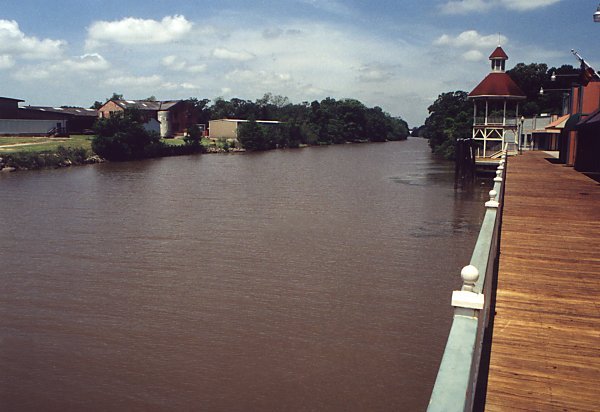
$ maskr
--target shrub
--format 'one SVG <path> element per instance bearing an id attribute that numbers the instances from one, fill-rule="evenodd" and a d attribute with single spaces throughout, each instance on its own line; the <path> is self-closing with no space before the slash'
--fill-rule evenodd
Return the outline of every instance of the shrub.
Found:
<path id="1" fill-rule="evenodd" d="M 160 136 L 155 132 L 145 130 L 142 124 L 140 114 L 135 111 L 128 110 L 123 113 L 114 113 L 110 118 L 100 119 L 96 123 L 94 129 L 96 136 L 92 142 L 92 150 L 100 156 L 106 159 L 120 161 L 152 157 L 160 156 L 163 152 L 164 146 L 160 140 Z"/>

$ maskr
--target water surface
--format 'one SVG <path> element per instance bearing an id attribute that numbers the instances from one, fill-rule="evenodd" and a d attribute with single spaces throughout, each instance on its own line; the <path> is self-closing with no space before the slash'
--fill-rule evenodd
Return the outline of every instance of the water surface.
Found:
<path id="1" fill-rule="evenodd" d="M 204 155 L 0 175 L 0 371 L 0 409 L 9 411 L 74 410 L 205 410 L 210 411 L 425 410 L 451 322 L 450 294 L 460 284 L 459 269 L 468 262 L 483 212 L 484 189 L 454 190 L 451 164 L 433 160 L 424 140 L 413 139 L 403 142 L 337 146 L 237 155 Z"/>

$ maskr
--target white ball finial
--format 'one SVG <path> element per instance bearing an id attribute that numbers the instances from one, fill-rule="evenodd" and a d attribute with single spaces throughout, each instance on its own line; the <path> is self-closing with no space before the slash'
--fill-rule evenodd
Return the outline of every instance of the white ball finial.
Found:
<path id="1" fill-rule="evenodd" d="M 490 190 L 489 194 L 490 198 L 490 200 L 484 204 L 488 208 L 497 208 L 499 207 L 499 203 L 496 199 L 497 195 L 497 192 L 494 190 Z"/>
<path id="2" fill-rule="evenodd" d="M 501 178 L 502 170 L 497 170 L 496 173 L 496 177 L 492 180 L 495 182 L 502 182 L 502 176 Z"/>
<path id="3" fill-rule="evenodd" d="M 464 266 L 461 272 L 461 276 L 463 280 L 463 284 L 462 289 L 464 291 L 468 291 L 472 292 L 476 282 L 479 278 L 479 272 L 476 267 L 472 265 Z"/>

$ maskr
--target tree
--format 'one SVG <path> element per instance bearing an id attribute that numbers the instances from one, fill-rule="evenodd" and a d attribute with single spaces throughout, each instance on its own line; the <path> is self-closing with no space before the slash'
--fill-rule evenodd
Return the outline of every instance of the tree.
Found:
<path id="1" fill-rule="evenodd" d="M 471 103 L 467 101 L 467 93 L 463 91 L 452 92 L 442 93 L 428 109 L 430 115 L 425 122 L 425 129 L 424 133 L 425 137 L 429 139 L 429 144 L 433 152 L 443 156 L 448 159 L 454 158 L 454 145 L 457 138 L 470 138 L 472 135 L 472 107 Z"/>
<path id="2" fill-rule="evenodd" d="M 150 132 L 144 129 L 139 112 L 132 110 L 127 110 L 124 112 L 115 113 L 108 118 L 97 119 L 94 129 L 96 135 L 92 141 L 92 150 L 101 157 L 110 160 L 120 161 L 159 156 L 163 148 L 159 135 L 155 132 Z"/>
<path id="3" fill-rule="evenodd" d="M 106 99 L 107 102 L 113 100 L 122 100 L 124 99 L 123 94 L 118 94 L 115 92 L 113 92 L 113 95 L 109 98 Z"/>
<path id="4" fill-rule="evenodd" d="M 531 116 L 542 113 L 549 113 L 558 114 L 562 113 L 562 94 L 560 90 L 569 89 L 573 81 L 576 81 L 579 70 L 570 65 L 564 65 L 558 68 L 554 68 L 548 69 L 547 65 L 543 63 L 531 63 L 529 64 L 519 63 L 507 72 L 515 82 L 523 91 L 527 98 L 521 107 L 521 113 L 526 116 Z M 555 81 L 551 81 L 551 73 L 557 74 Z M 542 87 L 548 91 L 542 95 L 539 93 Z"/>
<path id="5" fill-rule="evenodd" d="M 210 100 L 208 99 L 204 99 L 200 100 L 196 98 L 190 98 L 186 101 L 189 106 L 193 117 L 196 118 L 198 124 L 203 124 L 207 125 L 211 119 L 211 110 L 209 106 Z"/>
<path id="6" fill-rule="evenodd" d="M 183 139 L 186 145 L 193 149 L 195 151 L 200 151 L 202 148 L 201 142 L 202 138 L 202 132 L 198 125 L 192 125 L 188 130 L 187 134 L 185 135 Z"/>
<path id="7" fill-rule="evenodd" d="M 240 124 L 238 132 L 238 140 L 247 151 L 255 151 L 266 150 L 268 147 L 266 134 L 262 127 L 252 118 L 246 123 Z"/>

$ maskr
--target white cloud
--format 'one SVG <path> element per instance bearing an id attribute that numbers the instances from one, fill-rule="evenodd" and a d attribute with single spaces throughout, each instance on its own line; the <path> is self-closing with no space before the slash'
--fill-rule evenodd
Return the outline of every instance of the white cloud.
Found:
<path id="1" fill-rule="evenodd" d="M 386 67 L 385 65 L 377 64 L 370 64 L 362 66 L 358 70 L 358 80 L 362 82 L 385 82 L 389 80 L 394 77 L 394 71 L 398 69 L 398 67 Z"/>
<path id="2" fill-rule="evenodd" d="M 502 8 L 517 11 L 527 11 L 549 6 L 559 2 L 562 0 L 451 0 L 440 6 L 442 13 L 449 14 L 466 14 L 476 12 L 485 12 L 495 8 Z"/>
<path id="3" fill-rule="evenodd" d="M 10 68 L 14 66 L 15 62 L 11 55 L 0 55 L 0 70 Z"/>
<path id="4" fill-rule="evenodd" d="M 181 59 L 174 55 L 169 55 L 161 59 L 161 64 L 165 67 L 173 71 L 183 71 L 191 73 L 201 73 L 205 71 L 208 65 L 204 64 L 190 64 L 183 59 Z"/>
<path id="5" fill-rule="evenodd" d="M 226 60 L 243 61 L 247 61 L 252 59 L 256 56 L 246 51 L 232 51 L 226 48 L 221 47 L 213 49 L 212 56 L 216 58 Z"/>
<path id="6" fill-rule="evenodd" d="M 191 83 L 181 83 L 179 86 L 183 89 L 188 90 L 192 90 L 199 89 L 199 86 L 196 85 Z"/>
<path id="7" fill-rule="evenodd" d="M 181 60 L 178 59 L 177 56 L 173 55 L 168 55 L 161 59 L 161 64 L 169 69 L 177 71 L 182 70 L 185 68 L 185 62 Z"/>
<path id="8" fill-rule="evenodd" d="M 454 1 L 449 1 L 445 4 L 441 6 L 441 11 L 446 14 L 465 14 L 473 12 L 483 12 L 489 10 L 492 6 L 492 4 L 483 0 L 456 0 Z"/>
<path id="9" fill-rule="evenodd" d="M 13 77 L 20 81 L 25 82 L 30 82 L 38 80 L 44 80 L 50 78 L 51 72 L 48 68 L 42 67 L 30 66 L 21 68 L 13 73 Z"/>
<path id="10" fill-rule="evenodd" d="M 47 63 L 25 66 L 21 66 L 13 73 L 13 77 L 22 82 L 28 82 L 52 78 L 57 82 L 71 80 L 75 77 L 84 77 L 89 74 L 103 72 L 109 69 L 110 65 L 102 55 L 95 54 L 85 54 L 81 56 L 62 60 L 59 62 Z"/>
<path id="11" fill-rule="evenodd" d="M 353 15 L 353 10 L 341 1 L 333 0 L 301 0 L 301 4 L 302 3 L 309 5 L 319 10 L 329 13 L 337 15 L 346 16 Z"/>
<path id="12" fill-rule="evenodd" d="M 160 87 L 163 83 L 161 76 L 157 75 L 153 75 L 149 76 L 121 76 L 117 77 L 109 78 L 105 80 L 105 84 L 109 86 L 122 87 L 130 87 L 137 88 L 141 87 L 154 88 Z"/>
<path id="13" fill-rule="evenodd" d="M 207 65 L 205 64 L 199 64 L 195 65 L 191 65 L 187 66 L 185 70 L 190 73 L 201 73 L 206 71 L 207 67 Z"/>
<path id="14" fill-rule="evenodd" d="M 200 89 L 197 85 L 187 82 L 165 81 L 162 76 L 155 74 L 156 75 L 143 76 L 124 75 L 107 79 L 104 82 L 105 86 L 116 87 L 123 91 L 125 95 L 132 95 L 138 93 L 145 95 L 155 94 L 158 95 L 157 91 L 162 91 L 169 95 L 172 99 L 171 93 L 179 91 L 190 90 L 196 90 Z"/>
<path id="15" fill-rule="evenodd" d="M 477 50 L 469 50 L 462 55 L 463 58 L 468 61 L 479 61 L 483 60 L 485 56 L 484 55 L 481 51 Z"/>
<path id="16" fill-rule="evenodd" d="M 500 35 L 482 35 L 474 30 L 467 30 L 454 37 L 445 33 L 434 42 L 435 45 L 439 45 L 455 47 L 482 48 L 491 48 L 496 46 L 499 44 L 506 44 L 508 40 L 505 36 Z"/>
<path id="17" fill-rule="evenodd" d="M 184 16 L 178 15 L 173 16 L 166 16 L 160 21 L 149 19 L 143 19 L 130 17 L 115 21 L 98 21 L 93 23 L 88 29 L 87 48 L 93 48 L 105 43 L 114 43 L 130 45 L 164 44 L 173 42 L 181 39 L 191 31 L 193 24 L 187 20 Z"/>
<path id="18" fill-rule="evenodd" d="M 66 60 L 60 64 L 53 65 L 53 68 L 59 69 L 63 68 L 71 71 L 88 72 L 93 72 L 104 71 L 110 68 L 110 65 L 102 55 L 95 53 L 85 54 L 77 58 L 71 59 Z"/>
<path id="19" fill-rule="evenodd" d="M 557 3 L 562 0 L 501 0 L 501 4 L 505 7 L 510 10 L 525 11 L 549 6 Z"/>
<path id="20" fill-rule="evenodd" d="M 289 73 L 277 73 L 264 70 L 259 70 L 255 71 L 246 69 L 236 69 L 226 74 L 225 79 L 231 82 L 233 82 L 245 84 L 250 83 L 255 85 L 259 85 L 263 87 L 279 87 L 290 82 L 293 79 Z"/>
<path id="21" fill-rule="evenodd" d="M 13 20 L 0 20 L 0 55 L 8 55 L 13 57 L 19 57 L 27 59 L 53 59 L 61 57 L 66 42 L 61 40 L 43 39 L 41 40 L 35 37 L 26 35 L 21 31 L 17 22 Z"/>

